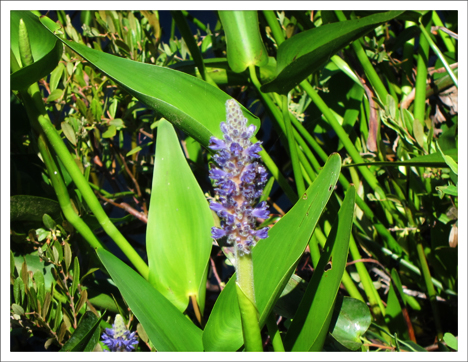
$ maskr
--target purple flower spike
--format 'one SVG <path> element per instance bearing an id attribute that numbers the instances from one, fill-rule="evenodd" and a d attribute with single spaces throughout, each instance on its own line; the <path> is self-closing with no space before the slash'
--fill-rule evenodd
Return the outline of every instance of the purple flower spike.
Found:
<path id="1" fill-rule="evenodd" d="M 136 332 L 130 332 L 127 328 L 121 316 L 117 314 L 114 321 L 113 328 L 106 328 L 104 332 L 101 337 L 103 344 L 107 346 L 110 352 L 129 352 L 135 349 L 135 345 L 139 344 L 136 336 Z M 103 350 L 107 352 L 107 350 Z"/>
<path id="2" fill-rule="evenodd" d="M 262 150 L 260 142 L 253 144 L 250 140 L 256 129 L 256 125 L 247 125 L 247 120 L 244 116 L 240 107 L 235 100 L 230 99 L 226 103 L 226 121 L 220 125 L 224 141 L 211 136 L 209 148 L 218 152 L 212 157 L 219 167 L 211 168 L 209 175 L 215 186 L 215 191 L 218 195 L 219 202 L 211 202 L 210 206 L 222 219 L 220 228 L 212 227 L 212 237 L 216 239 L 227 237 L 228 244 L 234 244 L 236 248 L 236 255 L 240 257 L 250 253 L 257 241 L 268 237 L 268 227 L 255 231 L 257 218 L 266 219 L 270 216 L 266 202 L 262 202 L 254 208 L 258 198 L 262 193 L 268 178 L 268 174 L 265 168 L 257 161 L 260 157 L 258 153 Z"/>

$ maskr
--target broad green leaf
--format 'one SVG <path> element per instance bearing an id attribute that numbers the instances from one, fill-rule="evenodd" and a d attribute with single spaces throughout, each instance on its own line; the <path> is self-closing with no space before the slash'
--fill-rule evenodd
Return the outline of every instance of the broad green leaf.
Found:
<path id="1" fill-rule="evenodd" d="M 112 254 L 104 249 L 97 249 L 97 254 L 114 281 L 128 305 L 145 329 L 151 341 L 158 351 L 162 352 L 179 351 L 194 352 L 203 350 L 202 341 L 202 331 L 197 327 L 187 318 L 169 301 L 148 282 L 136 272 Z"/>
<path id="2" fill-rule="evenodd" d="M 346 46 L 351 42 L 361 37 L 379 25 L 388 21 L 400 15 L 404 11 L 391 11 L 375 14 L 358 19 L 328 24 L 309 30 L 300 33 L 283 42 L 278 49 L 276 77 L 273 81 L 262 86 L 262 92 L 275 92 L 285 94 L 321 67 L 335 54 Z"/>
<path id="3" fill-rule="evenodd" d="M 268 64 L 268 54 L 262 40 L 259 28 L 258 15 L 256 11 L 218 11 L 226 36 L 226 41 L 228 62 L 232 70 L 237 73 L 242 72 L 251 65 L 255 65 L 261 67 Z"/>
<path id="4" fill-rule="evenodd" d="M 443 337 L 444 340 L 447 344 L 447 346 L 457 351 L 458 351 L 458 340 L 453 334 L 449 333 L 445 333 Z"/>
<path id="5" fill-rule="evenodd" d="M 191 295 L 195 295 L 203 312 L 206 287 L 206 272 L 212 245 L 211 228 L 214 224 L 212 214 L 205 196 L 192 172 L 179 143 L 175 130 L 169 122 L 162 120 L 158 127 L 156 150 L 151 196 L 146 237 L 148 260 L 150 273 L 149 278 L 150 283 L 182 312 L 186 309 Z"/>
<path id="6" fill-rule="evenodd" d="M 268 238 L 260 241 L 252 250 L 253 256 L 256 299 L 257 305 L 260 315 L 260 325 L 264 324 L 268 315 L 273 308 L 292 274 L 299 259 L 306 247 L 318 220 L 328 201 L 340 174 L 341 159 L 339 154 L 332 154 L 314 182 L 289 212 L 270 230 Z M 235 277 L 233 275 L 218 298 L 203 333 L 203 342 L 206 351 L 234 351 L 242 346 L 242 331 L 239 308 L 236 302 Z"/>
<path id="7" fill-rule="evenodd" d="M 57 201 L 41 197 L 26 195 L 16 195 L 10 197 L 10 221 L 42 221 L 43 214 L 47 214 L 56 220 L 60 219 L 60 215 L 61 209 L 59 204 Z"/>
<path id="8" fill-rule="evenodd" d="M 353 222 L 355 201 L 355 188 L 351 187 L 347 192 L 337 217 L 327 239 L 324 250 L 303 298 L 295 315 L 285 339 L 285 349 L 293 351 L 320 351 L 325 341 L 332 316 L 335 301 L 347 260 L 349 245 L 349 239 Z"/>
<path id="9" fill-rule="evenodd" d="M 167 68 L 141 63 L 118 57 L 99 51 L 91 49 L 82 44 L 60 39 L 67 46 L 117 82 L 122 88 L 151 108 L 157 111 L 175 126 L 194 138 L 206 147 L 212 135 L 222 139 L 222 133 L 218 124 L 225 119 L 225 101 L 231 99 L 229 95 L 215 87 L 197 78 L 181 72 Z M 248 123 L 255 124 L 258 128 L 260 124 L 259 119 L 245 108 L 241 106 Z M 57 25 L 47 17 L 42 17 L 41 22 L 53 32 Z"/>
<path id="10" fill-rule="evenodd" d="M 93 312 L 87 311 L 82 318 L 77 328 L 74 332 L 70 338 L 63 346 L 60 351 L 63 352 L 75 352 L 84 351 L 88 352 L 92 351 L 99 340 L 99 323 L 104 315 L 102 315 L 99 319 Z M 97 331 L 97 339 L 96 336 L 96 329 Z"/>
<path id="11" fill-rule="evenodd" d="M 10 48 L 12 53 L 18 62 L 20 62 L 20 57 L 18 41 L 19 20 L 23 19 L 28 32 L 31 51 L 34 63 L 26 67 L 20 69 L 11 74 L 10 79 L 12 89 L 16 90 L 25 88 L 43 78 L 53 71 L 59 62 L 63 51 L 63 45 L 42 26 L 39 20 L 38 16 L 29 11 L 10 11 Z"/>
<path id="12" fill-rule="evenodd" d="M 338 297 L 336 302 L 334 315 L 337 315 L 336 321 L 332 322 L 330 326 L 330 333 L 337 341 L 345 347 L 351 350 L 357 350 L 362 344 L 360 338 L 368 329 L 372 321 L 372 317 L 368 306 L 361 301 L 350 297 Z"/>

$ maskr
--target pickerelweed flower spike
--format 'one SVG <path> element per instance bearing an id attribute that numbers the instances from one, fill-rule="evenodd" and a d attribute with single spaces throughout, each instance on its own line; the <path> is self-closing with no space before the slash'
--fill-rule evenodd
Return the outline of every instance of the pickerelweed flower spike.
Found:
<path id="1" fill-rule="evenodd" d="M 247 125 L 247 120 L 244 116 L 240 107 L 235 100 L 231 99 L 226 102 L 226 122 L 222 122 L 220 127 L 224 135 L 223 140 L 211 137 L 209 147 L 218 152 L 212 157 L 220 167 L 211 168 L 210 177 L 214 182 L 220 203 L 211 201 L 210 207 L 222 218 L 221 228 L 212 227 L 212 238 L 219 239 L 226 236 L 228 244 L 234 244 L 238 257 L 250 253 L 252 248 L 259 239 L 264 239 L 268 237 L 268 226 L 256 231 L 256 218 L 266 219 L 269 215 L 266 202 L 262 202 L 255 207 L 256 201 L 262 194 L 264 186 L 267 181 L 268 175 L 265 167 L 258 162 L 261 142 L 253 144 L 250 140 L 256 129 L 255 125 Z"/>
<path id="2" fill-rule="evenodd" d="M 111 352 L 129 352 L 133 350 L 138 342 L 136 335 L 136 332 L 130 332 L 127 328 L 121 315 L 117 314 L 114 321 L 113 328 L 106 328 L 104 332 L 101 337 L 103 343 L 108 347 Z"/>

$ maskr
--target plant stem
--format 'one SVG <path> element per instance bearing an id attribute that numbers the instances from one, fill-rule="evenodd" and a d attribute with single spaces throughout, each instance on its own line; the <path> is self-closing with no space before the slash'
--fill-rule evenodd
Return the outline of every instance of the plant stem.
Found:
<path id="1" fill-rule="evenodd" d="M 274 314 L 275 313 L 271 312 L 268 317 L 266 321 L 268 332 L 269 333 L 273 348 L 275 352 L 285 352 L 284 346 L 281 337 L 275 318 Z"/>
<path id="2" fill-rule="evenodd" d="M 433 312 L 437 333 L 437 337 L 440 342 L 443 337 L 442 327 L 438 308 L 436 299 L 437 295 L 432 280 L 428 264 L 426 258 L 421 240 L 417 237 L 416 243 L 417 251 L 420 263 L 425 284 L 427 289 L 428 295 Z"/>
<path id="3" fill-rule="evenodd" d="M 353 50 L 355 51 L 357 57 L 364 69 L 364 71 L 371 84 L 375 90 L 383 104 L 386 105 L 388 92 L 384 85 L 379 76 L 370 62 L 361 44 L 359 39 L 352 43 Z M 339 10 L 336 10 L 335 13 L 337 17 L 340 21 L 346 21 L 347 19 L 343 12 Z"/>
<path id="4" fill-rule="evenodd" d="M 419 38 L 419 45 L 417 65 L 417 74 L 416 78 L 414 106 L 413 115 L 414 113 L 414 118 L 418 120 L 424 127 L 425 123 L 425 110 L 427 74 L 427 68 L 429 52 L 429 44 L 425 36 L 421 34 Z"/>
<path id="5" fill-rule="evenodd" d="M 426 40 L 429 44 L 429 45 L 439 58 L 456 86 L 458 89 L 458 81 L 450 66 L 446 60 L 443 54 L 434 42 L 428 32 L 422 24 L 420 24 L 419 27 Z"/>
<path id="6" fill-rule="evenodd" d="M 68 192 L 64 182 L 61 176 L 60 171 L 53 159 L 47 146 L 46 141 L 43 135 L 40 135 L 38 141 L 38 147 L 47 169 L 53 187 L 55 191 L 60 205 L 65 217 L 71 224 L 88 242 L 93 248 L 102 248 L 104 247 L 100 241 L 96 237 L 92 231 L 84 221 L 77 215 L 72 206 Z"/>
<path id="7" fill-rule="evenodd" d="M 252 254 L 246 254 L 239 256 L 236 249 L 236 272 L 237 280 L 236 287 L 241 317 L 245 348 L 247 352 L 261 352 L 263 349 L 261 334 L 259 323 L 259 314 L 256 307 L 254 281 Z"/>
<path id="8" fill-rule="evenodd" d="M 297 189 L 298 195 L 303 195 L 305 191 L 305 187 L 303 178 L 299 162 L 298 155 L 297 146 L 294 137 L 293 130 L 289 116 L 288 103 L 288 97 L 284 95 L 282 97 L 283 122 L 284 120 L 291 158 L 293 171 Z"/>

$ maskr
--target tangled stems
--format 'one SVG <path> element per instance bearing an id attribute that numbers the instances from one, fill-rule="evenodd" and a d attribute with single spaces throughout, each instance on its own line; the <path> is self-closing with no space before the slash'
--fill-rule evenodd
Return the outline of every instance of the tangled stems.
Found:
<path id="1" fill-rule="evenodd" d="M 265 219 L 269 217 L 266 202 L 262 202 L 255 207 L 256 202 L 262 194 L 268 175 L 265 167 L 256 160 L 261 157 L 257 154 L 261 151 L 260 142 L 252 143 L 250 139 L 256 130 L 256 125 L 247 125 L 247 120 L 243 115 L 241 108 L 233 99 L 226 101 L 226 122 L 221 122 L 221 129 L 223 133 L 223 140 L 211 136 L 209 147 L 216 152 L 213 158 L 219 167 L 211 167 L 210 176 L 214 183 L 219 202 L 211 202 L 210 206 L 222 219 L 220 228 L 212 227 L 212 237 L 216 239 L 227 238 L 227 243 L 234 246 L 236 263 L 237 285 L 238 297 L 241 314 L 246 350 L 262 350 L 261 338 L 258 323 L 258 314 L 255 304 L 255 298 L 252 257 L 251 252 L 257 241 L 268 237 L 268 227 L 255 230 L 256 218 Z"/>

